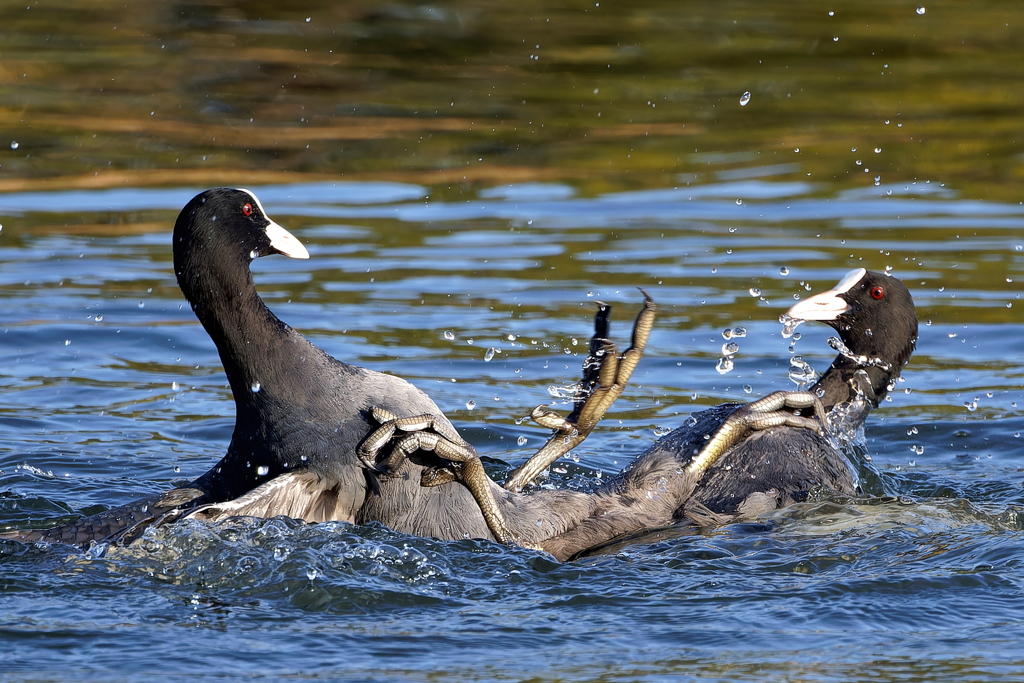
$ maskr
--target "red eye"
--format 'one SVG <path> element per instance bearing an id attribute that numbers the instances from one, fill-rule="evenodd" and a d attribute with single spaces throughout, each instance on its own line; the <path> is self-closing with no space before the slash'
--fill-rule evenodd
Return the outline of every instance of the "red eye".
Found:
<path id="1" fill-rule="evenodd" d="M 253 212 L 253 207 L 251 203 L 247 203 L 242 207 L 242 211 L 245 216 L 251 216 Z"/>
<path id="2" fill-rule="evenodd" d="M 885 293 L 883 288 L 880 286 L 874 286 L 870 291 L 870 296 L 875 299 L 878 300 L 883 298 Z"/>

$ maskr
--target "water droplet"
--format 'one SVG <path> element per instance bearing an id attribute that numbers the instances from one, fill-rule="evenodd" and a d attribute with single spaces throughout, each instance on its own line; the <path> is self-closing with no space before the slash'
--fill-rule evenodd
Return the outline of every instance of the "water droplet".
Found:
<path id="1" fill-rule="evenodd" d="M 258 249 L 254 249 L 250 251 L 249 255 L 250 259 L 255 259 L 259 257 L 259 253 Z"/>
<path id="2" fill-rule="evenodd" d="M 20 145 L 17 141 L 13 141 L 10 143 L 10 147 L 13 151 L 14 150 L 18 149 Z"/>
<path id="3" fill-rule="evenodd" d="M 69 346 L 71 343 L 71 341 L 69 340 L 65 340 L 64 344 L 65 346 Z"/>
<path id="4" fill-rule="evenodd" d="M 474 400 L 470 400 L 465 403 L 467 409 L 471 410 L 475 408 L 476 406 L 476 401 Z"/>
<path id="5" fill-rule="evenodd" d="M 744 393 L 749 394 L 751 394 L 753 390 L 752 386 L 748 384 L 746 384 L 742 386 Z"/>
<path id="6" fill-rule="evenodd" d="M 178 382 L 177 381 L 173 381 L 171 387 L 173 392 L 174 391 L 178 391 L 180 390 L 180 386 Z"/>
<path id="7" fill-rule="evenodd" d="M 881 153 L 882 149 L 879 147 L 874 148 L 874 150 L 875 154 Z"/>
<path id="8" fill-rule="evenodd" d="M 517 445 L 521 447 L 522 446 L 526 445 L 528 442 L 528 438 L 524 436 L 519 436 L 517 440 Z"/>
<path id="9" fill-rule="evenodd" d="M 833 39 L 834 42 L 838 42 L 839 38 L 838 36 L 834 36 Z"/>
<path id="10" fill-rule="evenodd" d="M 474 343 L 474 339 L 470 338 L 466 340 L 468 345 L 473 345 Z"/>
<path id="11" fill-rule="evenodd" d="M 733 370 L 734 366 L 734 362 L 732 358 L 728 356 L 724 356 L 720 358 L 716 366 L 716 369 L 719 374 L 725 374 Z"/>
<path id="12" fill-rule="evenodd" d="M 748 291 L 749 295 L 753 297 L 758 297 L 761 295 L 761 291 L 759 288 L 755 287 L 751 287 Z"/>
<path id="13" fill-rule="evenodd" d="M 797 318 L 794 318 L 786 314 L 781 314 L 779 320 L 779 322 L 783 324 L 782 337 L 787 339 L 793 336 L 797 327 L 805 321 Z"/>
<path id="14" fill-rule="evenodd" d="M 261 383 L 258 381 L 253 381 L 251 385 L 251 391 L 254 393 L 258 393 L 261 389 Z"/>
<path id="15" fill-rule="evenodd" d="M 739 100 L 740 106 L 746 106 L 749 102 L 751 98 L 751 93 L 748 91 L 743 93 Z"/>
<path id="16" fill-rule="evenodd" d="M 484 355 L 484 362 L 489 362 L 493 359 L 495 354 L 498 350 L 494 347 L 489 347 L 486 351 Z"/>
<path id="17" fill-rule="evenodd" d="M 139 309 L 143 309 L 145 306 L 145 302 L 139 302 L 138 307 Z"/>
<path id="18" fill-rule="evenodd" d="M 788 275 L 790 271 L 789 271 L 788 267 L 784 266 L 780 268 L 780 274 L 784 276 Z"/>
<path id="19" fill-rule="evenodd" d="M 721 353 L 725 356 L 731 356 L 736 354 L 739 350 L 739 345 L 734 342 L 728 342 L 723 344 L 721 348 Z"/>
<path id="20" fill-rule="evenodd" d="M 448 341 L 452 341 L 455 339 L 455 335 L 453 331 L 451 330 L 445 330 L 443 333 L 443 338 Z"/>
<path id="21" fill-rule="evenodd" d="M 788 373 L 789 378 L 801 389 L 814 383 L 819 378 L 818 374 L 812 366 L 803 360 L 801 356 L 793 356 L 790 360 L 790 365 Z"/>
<path id="22" fill-rule="evenodd" d="M 101 315 L 96 315 L 95 317 L 95 321 L 99 322 L 103 320 L 103 316 Z"/>
<path id="23" fill-rule="evenodd" d="M 919 15 L 924 15 L 926 12 L 926 8 L 923 6 L 919 6 L 921 7 L 917 7 L 916 12 Z"/>
<path id="24" fill-rule="evenodd" d="M 269 470 L 268 466 L 262 465 L 257 467 L 256 472 L 258 476 L 265 476 L 268 474 Z"/>
<path id="25" fill-rule="evenodd" d="M 742 205 L 743 201 L 741 200 L 743 199 L 737 198 L 735 203 L 737 204 L 735 205 Z"/>
<path id="26" fill-rule="evenodd" d="M 307 569 L 306 574 L 307 578 L 311 581 L 315 580 L 318 576 L 318 571 L 315 567 L 311 567 Z"/>

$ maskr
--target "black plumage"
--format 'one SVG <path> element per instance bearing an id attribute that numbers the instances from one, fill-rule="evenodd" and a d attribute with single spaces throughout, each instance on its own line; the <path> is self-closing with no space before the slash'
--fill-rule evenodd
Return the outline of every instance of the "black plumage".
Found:
<path id="1" fill-rule="evenodd" d="M 399 531 L 444 539 L 493 538 L 476 501 L 462 484 L 421 487 L 423 471 L 445 463 L 433 453 L 417 452 L 388 474 L 371 469 L 355 455 L 360 442 L 378 425 L 369 414 L 374 405 L 399 415 L 431 414 L 454 430 L 430 397 L 402 379 L 335 360 L 276 317 L 259 298 L 248 266 L 255 257 L 276 253 L 306 259 L 305 247 L 266 216 L 255 195 L 245 190 L 219 188 L 198 194 L 179 214 L 173 237 L 175 271 L 183 293 L 216 345 L 234 397 L 237 421 L 226 454 L 215 466 L 191 484 L 52 529 L 9 532 L 3 535 L 28 541 L 83 543 L 93 540 L 129 540 L 149 525 L 190 515 L 211 520 L 237 515 L 289 516 L 310 521 L 380 522 Z M 545 548 L 561 560 L 626 532 L 684 521 L 712 523 L 785 505 L 816 486 L 843 492 L 856 491 L 856 476 L 831 439 L 806 429 L 780 427 L 752 433 L 699 473 L 689 468 L 691 457 L 739 406 L 732 403 L 697 414 L 694 421 L 659 440 L 603 488 L 590 493 L 543 489 L 514 494 L 488 481 L 502 515 L 520 542 Z M 836 288 L 795 306 L 792 315 L 826 322 L 838 330 L 844 350 L 812 390 L 819 392 L 827 409 L 838 407 L 854 422 L 862 422 L 868 410 L 878 404 L 912 352 L 917 328 L 911 296 L 897 279 L 861 270 L 849 274 Z"/>

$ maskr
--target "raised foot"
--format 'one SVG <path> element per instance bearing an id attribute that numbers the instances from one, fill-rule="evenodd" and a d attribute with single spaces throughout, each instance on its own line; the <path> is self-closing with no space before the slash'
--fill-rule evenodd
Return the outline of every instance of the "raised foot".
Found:
<path id="1" fill-rule="evenodd" d="M 806 429 L 822 434 L 827 432 L 825 412 L 819 398 L 814 393 L 798 391 L 778 391 L 754 402 L 740 407 L 728 416 L 716 432 L 687 466 L 687 471 L 699 476 L 716 462 L 718 458 L 753 432 L 784 426 Z"/>
<path id="2" fill-rule="evenodd" d="M 652 298 L 641 288 L 645 302 L 634 323 L 630 349 L 619 355 L 615 345 L 608 338 L 611 306 L 599 302 L 595 320 L 595 331 L 590 343 L 588 355 L 582 366 L 582 379 L 573 398 L 576 407 L 566 418 L 548 409 L 546 405 L 539 406 L 532 411 L 531 418 L 539 424 L 553 430 L 553 435 L 528 461 L 511 473 L 504 483 L 504 488 L 513 491 L 520 491 L 559 458 L 584 441 L 622 392 L 642 356 L 656 317 L 656 307 Z"/>
<path id="3" fill-rule="evenodd" d="M 429 487 L 459 481 L 467 487 L 479 506 L 489 529 L 497 541 L 506 544 L 520 544 L 505 522 L 493 493 L 490 481 L 474 448 L 457 434 L 444 419 L 429 414 L 414 416 L 400 417 L 380 407 L 371 407 L 371 415 L 380 425 L 358 446 L 357 455 L 368 469 L 390 477 L 411 454 L 419 450 L 433 452 L 451 464 L 425 470 L 421 478 L 421 485 Z M 391 453 L 385 457 L 380 458 L 380 451 L 388 442 L 393 442 Z M 397 432 L 405 433 L 396 437 Z"/>

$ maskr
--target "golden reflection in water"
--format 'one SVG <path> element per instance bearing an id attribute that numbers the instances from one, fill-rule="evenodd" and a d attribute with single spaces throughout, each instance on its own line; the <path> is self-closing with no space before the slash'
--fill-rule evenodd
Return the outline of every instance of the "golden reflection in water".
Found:
<path id="1" fill-rule="evenodd" d="M 481 186 L 507 181 L 566 179 L 586 193 L 714 180 L 716 172 L 796 163 L 780 176 L 813 181 L 825 191 L 926 179 L 940 179 L 971 197 L 1014 200 L 1023 172 L 1018 114 L 1024 106 L 1024 89 L 1019 87 L 1024 48 L 1012 29 L 1024 21 L 1024 8 L 1010 3 L 982 7 L 946 0 L 919 14 L 910 6 L 873 1 L 831 12 L 809 1 L 683 5 L 674 2 L 495 5 L 476 1 L 438 3 L 310 2 L 284 7 L 271 3 L 69 2 L 39 6 L 4 2 L 5 48 L 0 71 L 1 191 L 50 188 L 161 185 L 279 182 L 304 179 L 397 179 L 424 184 Z"/>

